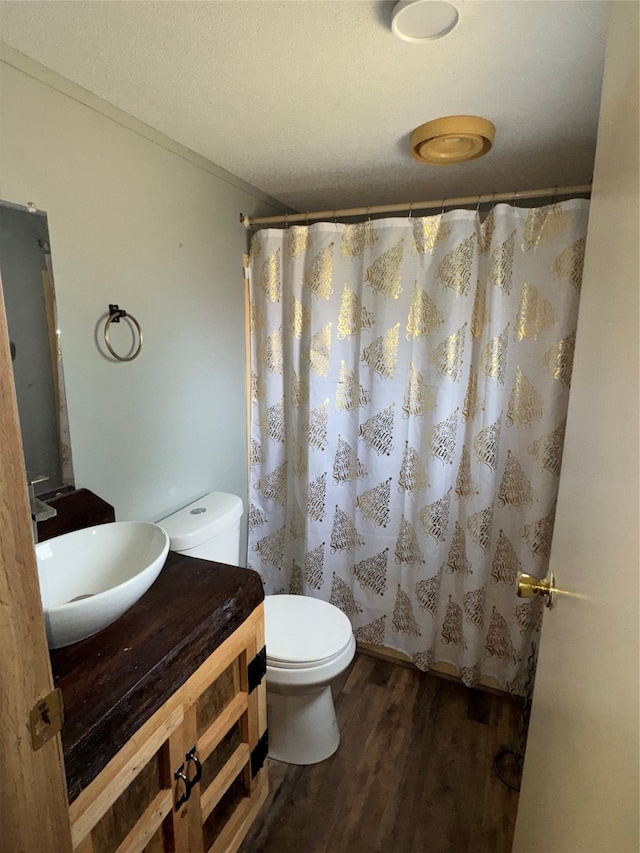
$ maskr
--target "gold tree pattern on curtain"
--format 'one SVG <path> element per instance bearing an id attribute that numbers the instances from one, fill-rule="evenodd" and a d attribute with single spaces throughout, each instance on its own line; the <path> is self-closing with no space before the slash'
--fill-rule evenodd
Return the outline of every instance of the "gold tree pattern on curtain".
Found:
<path id="1" fill-rule="evenodd" d="M 357 639 L 403 651 L 423 670 L 439 662 L 454 666 L 469 687 L 488 678 L 510 691 L 521 691 L 521 667 L 542 616 L 538 600 L 520 601 L 515 594 L 515 576 L 520 569 L 542 578 L 547 570 L 563 444 L 589 202 L 573 200 L 532 210 L 498 205 L 481 224 L 477 213 L 460 210 L 425 218 L 393 218 L 358 224 L 325 223 L 255 233 L 250 252 L 252 461 L 249 518 L 249 564 L 261 573 L 267 593 L 303 593 L 330 601 L 350 616 Z"/>

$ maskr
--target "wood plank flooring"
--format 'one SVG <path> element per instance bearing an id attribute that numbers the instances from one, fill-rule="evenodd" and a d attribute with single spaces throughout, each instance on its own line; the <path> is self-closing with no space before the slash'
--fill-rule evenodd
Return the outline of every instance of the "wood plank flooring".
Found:
<path id="1" fill-rule="evenodd" d="M 512 698 L 480 691 L 394 663 L 359 654 L 334 691 L 342 742 L 336 754 L 320 764 L 302 767 L 269 761 L 270 794 L 238 853 L 508 853 L 511 849 L 518 795 L 496 777 L 492 764 L 499 749 L 517 747 L 521 704 Z"/>

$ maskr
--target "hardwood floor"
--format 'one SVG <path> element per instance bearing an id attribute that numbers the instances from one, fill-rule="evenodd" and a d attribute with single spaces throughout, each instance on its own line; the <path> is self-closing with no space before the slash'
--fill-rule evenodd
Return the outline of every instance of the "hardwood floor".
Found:
<path id="1" fill-rule="evenodd" d="M 521 706 L 515 699 L 479 691 L 394 663 L 359 654 L 334 691 L 342 744 L 334 756 L 316 765 L 302 767 L 269 761 L 270 795 L 238 853 L 478 853 L 507 853 L 511 849 L 518 795 L 496 777 L 492 764 L 499 749 L 516 747 Z"/>

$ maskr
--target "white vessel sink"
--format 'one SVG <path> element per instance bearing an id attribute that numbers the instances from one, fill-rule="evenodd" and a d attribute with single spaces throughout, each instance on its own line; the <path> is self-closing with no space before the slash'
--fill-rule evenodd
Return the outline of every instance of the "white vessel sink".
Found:
<path id="1" fill-rule="evenodd" d="M 36 553 L 41 595 L 49 648 L 54 649 L 66 646 L 91 636 L 115 621 L 143 595 L 158 576 L 166 560 L 169 548 L 169 538 L 160 526 L 147 522 L 114 522 L 79 530 L 53 538 L 36 545 Z"/>

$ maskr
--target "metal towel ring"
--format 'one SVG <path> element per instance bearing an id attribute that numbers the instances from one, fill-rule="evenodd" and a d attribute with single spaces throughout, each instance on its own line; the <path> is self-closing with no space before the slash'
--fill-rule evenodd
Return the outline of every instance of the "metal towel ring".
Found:
<path id="1" fill-rule="evenodd" d="M 142 348 L 143 340 L 143 334 L 140 325 L 134 316 L 119 308 L 118 304 L 109 304 L 109 316 L 106 321 L 104 331 L 104 336 L 106 345 L 109 351 L 116 360 L 125 362 L 132 361 L 139 355 Z M 111 345 L 109 338 L 109 328 L 112 322 L 118 324 L 121 318 L 127 318 L 133 323 L 137 330 L 138 336 L 138 346 L 133 354 L 126 356 L 121 356 L 116 353 Z"/>

